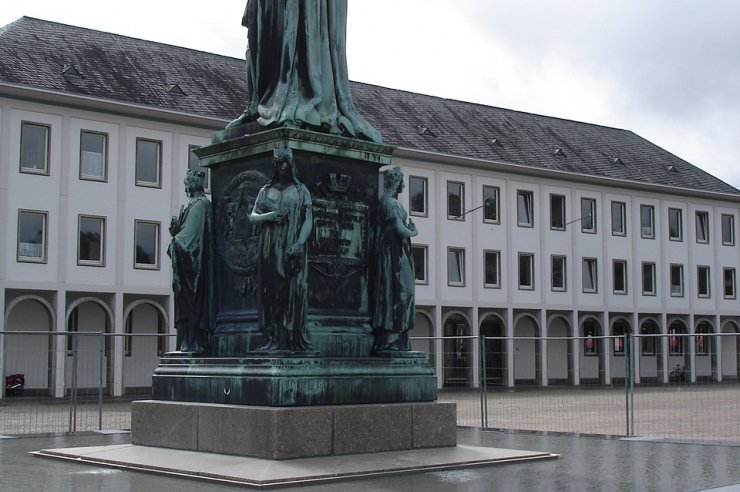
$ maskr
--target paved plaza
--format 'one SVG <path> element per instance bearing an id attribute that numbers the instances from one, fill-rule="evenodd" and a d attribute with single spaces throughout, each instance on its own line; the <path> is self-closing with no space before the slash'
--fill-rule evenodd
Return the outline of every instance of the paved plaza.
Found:
<path id="1" fill-rule="evenodd" d="M 740 445 L 740 384 L 724 384 L 720 385 L 700 385 L 645 387 L 636 388 L 634 392 L 634 412 L 627 415 L 625 390 L 620 388 L 534 388 L 512 391 L 500 388 L 487 390 L 487 429 L 521 430 L 621 436 L 627 436 L 627 418 L 632 419 L 632 435 L 641 437 L 714 441 Z M 66 401 L 7 399 L 0 400 L 0 435 L 20 435 L 68 432 L 70 426 L 70 407 Z M 480 396 L 478 390 L 452 391 L 440 391 L 440 401 L 453 401 L 457 403 L 458 425 L 466 427 L 482 427 Z M 102 430 L 130 429 L 130 401 L 104 401 L 102 415 Z M 77 431 L 98 431 L 100 417 L 97 403 L 82 403 L 77 406 L 74 424 Z"/>

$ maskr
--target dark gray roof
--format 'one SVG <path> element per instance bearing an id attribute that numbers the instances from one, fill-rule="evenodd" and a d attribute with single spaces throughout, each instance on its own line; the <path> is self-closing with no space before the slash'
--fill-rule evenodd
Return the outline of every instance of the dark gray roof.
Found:
<path id="1" fill-rule="evenodd" d="M 387 144 L 418 150 L 631 181 L 723 193 L 740 194 L 734 187 L 629 131 L 448 99 L 353 82 L 353 98 L 358 109 L 381 133 Z M 0 82 L 148 106 L 215 118 L 232 119 L 240 114 L 247 99 L 243 60 L 67 25 L 24 17 L 0 29 Z"/>

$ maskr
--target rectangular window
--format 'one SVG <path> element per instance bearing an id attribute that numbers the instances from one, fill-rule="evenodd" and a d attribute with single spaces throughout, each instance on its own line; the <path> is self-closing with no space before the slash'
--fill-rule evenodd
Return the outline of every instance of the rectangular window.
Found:
<path id="1" fill-rule="evenodd" d="M 428 202 L 427 198 L 428 186 L 428 182 L 427 178 L 414 176 L 409 176 L 409 211 L 411 215 L 422 216 L 427 216 L 428 212 L 427 211 Z"/>
<path id="2" fill-rule="evenodd" d="M 464 183 L 448 181 L 447 184 L 447 199 L 448 219 L 459 220 L 464 220 L 463 210 L 464 202 Z"/>
<path id="3" fill-rule="evenodd" d="M 36 123 L 22 122 L 21 127 L 20 168 L 20 172 L 49 175 L 49 160 L 50 130 L 49 126 Z"/>
<path id="4" fill-rule="evenodd" d="M 723 274 L 724 298 L 729 299 L 736 299 L 736 277 L 735 268 L 723 268 Z"/>
<path id="5" fill-rule="evenodd" d="M 414 245 L 412 248 L 412 256 L 414 264 L 415 274 L 415 282 L 418 284 L 428 284 L 427 262 L 428 254 L 428 246 Z"/>
<path id="6" fill-rule="evenodd" d="M 550 227 L 554 230 L 565 230 L 566 220 L 566 205 L 565 196 L 552 194 L 550 196 L 550 220 L 551 218 Z"/>
<path id="7" fill-rule="evenodd" d="M 642 294 L 648 296 L 652 296 L 656 295 L 656 267 L 655 263 L 649 262 L 642 262 Z"/>
<path id="8" fill-rule="evenodd" d="M 500 251 L 484 251 L 484 263 L 485 271 L 484 286 L 488 288 L 500 288 Z"/>
<path id="9" fill-rule="evenodd" d="M 495 223 L 499 223 L 499 200 L 500 190 L 498 187 L 490 186 L 483 186 L 483 212 L 484 222 Z"/>
<path id="10" fill-rule="evenodd" d="M 614 294 L 626 294 L 628 290 L 627 277 L 627 262 L 624 260 L 613 260 L 613 290 Z"/>
<path id="11" fill-rule="evenodd" d="M 596 293 L 598 290 L 597 263 L 596 258 L 583 258 L 582 273 L 582 289 L 584 293 Z"/>
<path id="12" fill-rule="evenodd" d="M 626 236 L 626 204 L 622 202 L 611 201 L 611 223 L 612 235 L 619 236 Z"/>
<path id="13" fill-rule="evenodd" d="M 188 160 L 188 170 L 195 170 L 203 172 L 205 174 L 204 185 L 204 192 L 210 192 L 210 170 L 206 167 L 200 166 L 200 161 L 198 157 L 194 152 L 194 150 L 200 147 L 196 145 L 189 145 L 188 148 L 189 157 Z"/>
<path id="14" fill-rule="evenodd" d="M 734 219 L 734 215 L 726 214 L 722 214 L 721 218 L 722 224 L 722 244 L 728 246 L 734 246 L 735 242 Z"/>
<path id="15" fill-rule="evenodd" d="M 461 248 L 448 248 L 447 256 L 448 278 L 448 285 L 453 286 L 465 286 L 465 251 Z"/>
<path id="16" fill-rule="evenodd" d="M 137 138 L 136 143 L 135 180 L 136 185 L 140 186 L 161 187 L 161 149 L 162 143 L 159 141 Z"/>
<path id="17" fill-rule="evenodd" d="M 698 266 L 697 269 L 698 293 L 698 297 L 704 298 L 708 298 L 711 296 L 711 292 L 710 288 L 711 284 L 710 273 L 710 266 Z"/>
<path id="18" fill-rule="evenodd" d="M 105 218 L 101 217 L 88 216 L 80 215 L 78 219 L 78 257 L 77 261 L 78 265 L 100 266 L 104 266 L 105 262 L 104 252 L 105 230 Z"/>
<path id="19" fill-rule="evenodd" d="M 141 269 L 159 269 L 159 232 L 160 224 L 156 222 L 136 220 L 134 233 L 135 239 L 135 251 L 134 268 Z"/>
<path id="20" fill-rule="evenodd" d="M 670 264 L 670 280 L 671 296 L 676 297 L 683 297 L 684 293 L 684 289 L 683 270 L 683 265 L 677 264 Z"/>
<path id="21" fill-rule="evenodd" d="M 517 218 L 518 226 L 527 227 L 533 227 L 534 225 L 533 192 L 524 190 L 517 190 Z"/>
<path id="22" fill-rule="evenodd" d="M 641 234 L 642 238 L 654 239 L 655 235 L 654 212 L 654 207 L 649 205 L 640 205 Z"/>
<path id="23" fill-rule="evenodd" d="M 45 263 L 47 260 L 47 212 L 24 210 L 19 210 L 18 225 L 17 262 L 30 262 Z"/>
<path id="24" fill-rule="evenodd" d="M 108 134 L 83 130 L 82 129 L 80 139 L 80 149 L 79 178 L 84 180 L 107 181 L 107 146 Z"/>
<path id="25" fill-rule="evenodd" d="M 683 241 L 682 228 L 682 209 L 670 208 L 668 209 L 669 221 L 669 240 L 674 241 Z"/>
<path id="26" fill-rule="evenodd" d="M 581 198 L 581 228 L 583 233 L 596 233 L 596 200 L 591 198 Z"/>
<path id="27" fill-rule="evenodd" d="M 702 211 L 696 211 L 696 243 L 709 243 L 709 216 L 708 212 Z"/>
<path id="28" fill-rule="evenodd" d="M 566 271 L 566 256 L 558 255 L 553 255 L 551 258 L 551 290 L 556 291 L 567 291 L 566 278 L 567 280 Z"/>
<path id="29" fill-rule="evenodd" d="M 518 281 L 519 289 L 524 290 L 534 290 L 534 254 L 530 253 L 519 253 L 518 260 L 518 272 L 519 276 Z"/>

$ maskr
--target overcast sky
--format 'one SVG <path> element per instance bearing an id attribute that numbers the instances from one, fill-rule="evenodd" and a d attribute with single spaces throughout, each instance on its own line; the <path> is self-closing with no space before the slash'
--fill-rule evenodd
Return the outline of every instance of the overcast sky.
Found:
<path id="1" fill-rule="evenodd" d="M 627 129 L 643 137 L 740 188 L 740 0 L 349 0 L 348 61 L 351 79 L 416 92 Z M 214 0 L 206 2 L 163 0 L 128 0 L 124 2 L 101 2 L 97 0 L 0 0 L 0 26 L 25 15 L 243 58 L 247 31 L 239 24 L 246 0 Z"/>

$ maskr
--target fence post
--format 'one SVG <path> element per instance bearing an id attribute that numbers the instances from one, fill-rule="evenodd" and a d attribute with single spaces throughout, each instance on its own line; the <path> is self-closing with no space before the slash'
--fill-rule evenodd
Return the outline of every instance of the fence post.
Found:
<path id="1" fill-rule="evenodd" d="M 99 338 L 99 347 L 100 351 L 99 362 L 99 371 L 98 394 L 98 430 L 102 430 L 103 397 L 103 387 L 105 375 L 105 342 L 104 331 L 101 330 Z"/>
<path id="2" fill-rule="evenodd" d="M 626 404 L 625 408 L 626 414 L 626 436 L 632 436 L 634 433 L 634 382 L 634 357 L 633 344 L 634 336 L 629 333 L 624 333 L 625 359 L 625 390 Z"/>
<path id="3" fill-rule="evenodd" d="M 69 428 L 69 433 L 76 432 L 76 426 L 77 382 L 77 367 L 78 341 L 79 337 L 72 334 L 71 332 L 67 336 L 72 336 L 72 360 L 70 392 L 70 405 Z"/>
<path id="4" fill-rule="evenodd" d="M 486 429 L 485 408 L 485 355 L 484 338 L 483 334 L 479 334 L 478 344 L 479 360 L 479 391 L 480 405 L 481 427 Z"/>

